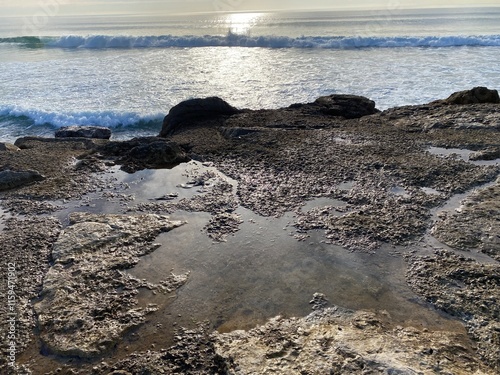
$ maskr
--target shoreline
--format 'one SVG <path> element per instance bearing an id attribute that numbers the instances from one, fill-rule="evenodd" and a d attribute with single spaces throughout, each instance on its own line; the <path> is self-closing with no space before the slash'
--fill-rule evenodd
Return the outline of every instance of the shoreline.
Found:
<path id="1" fill-rule="evenodd" d="M 373 371 L 448 371 L 459 374 L 477 373 L 492 374 L 499 368 L 497 341 L 500 249 L 494 228 L 499 212 L 494 205 L 500 192 L 499 136 L 499 103 L 460 104 L 441 102 L 376 111 L 366 98 L 334 96 L 275 110 L 238 110 L 219 102 L 171 111 L 164 124 L 165 137 L 122 141 L 26 138 L 16 142 L 20 150 L 0 151 L 0 164 L 12 170 L 35 170 L 44 178 L 1 193 L 0 206 L 11 215 L 0 233 L 7 254 L 19 264 L 19 323 L 18 364 L 33 368 L 34 373 L 55 373 L 57 368 L 95 374 L 144 369 L 191 374 L 230 373 L 324 371 L 326 366 L 342 373 L 358 373 L 367 368 Z M 334 281 L 337 288 L 359 288 L 361 301 L 372 293 L 375 301 L 390 283 L 372 292 L 360 280 L 363 273 L 349 276 L 349 254 L 359 254 L 360 266 L 373 285 L 381 275 L 399 275 L 424 310 L 435 309 L 452 322 L 446 329 L 409 323 L 403 327 L 385 308 L 343 308 L 340 292 L 308 289 L 322 284 L 317 277 L 329 278 L 328 269 L 319 268 L 312 244 L 316 244 L 319 253 L 335 252 L 335 261 L 346 260 L 345 278 Z M 189 313 L 189 292 L 217 298 L 212 304 L 227 308 L 222 318 L 199 326 L 193 322 L 203 320 L 203 315 L 167 318 L 171 328 L 158 322 L 181 305 Z M 231 291 L 226 296 L 203 294 L 203 282 L 213 290 L 240 282 L 244 291 L 261 281 L 270 287 L 251 294 Z M 272 319 L 281 308 L 291 307 L 289 293 L 306 316 L 309 299 L 314 312 L 306 317 Z M 244 259 L 250 265 L 262 255 L 265 262 L 228 271 L 226 281 L 220 263 Z M 210 278 L 202 268 L 193 272 L 194 246 L 199 246 L 196 259 L 215 260 Z M 458 195 L 469 192 L 461 210 L 438 208 Z M 245 304 L 260 298 L 276 299 L 277 308 L 256 309 Z M 467 161 L 459 155 L 437 155 L 430 147 L 467 150 Z M 83 334 L 101 321 L 110 326 L 123 325 L 119 330 L 98 329 L 88 338 Z M 383 269 L 391 258 L 406 266 L 400 270 Z M 300 255 L 309 251 L 313 260 L 300 266 Z M 57 296 L 71 287 L 72 303 Z M 328 361 L 319 363 L 313 353 L 321 349 Z M 187 241 L 192 226 L 197 228 L 196 243 Z M 154 282 L 147 277 L 156 264 L 158 276 Z M 181 251 L 172 246 L 173 241 L 186 241 Z M 490 165 L 479 165 L 471 161 L 490 158 Z M 383 337 L 392 343 L 384 349 L 378 344 Z M 261 313 L 259 323 L 243 324 Z M 257 243 L 267 251 L 251 253 Z M 27 244 L 25 251 L 18 252 L 18 242 Z M 74 277 L 63 276 L 68 264 Z M 176 221 L 186 212 L 187 224 Z M 307 343 L 305 332 L 317 341 Z M 38 354 L 41 334 L 43 355 Z M 100 262 L 104 268 L 96 269 L 93 262 Z M 279 285 L 283 277 L 289 289 Z M 134 355 L 149 350 L 141 359 Z M 78 240 L 64 239 L 73 234 Z M 286 242 L 282 251 L 275 247 Z"/>

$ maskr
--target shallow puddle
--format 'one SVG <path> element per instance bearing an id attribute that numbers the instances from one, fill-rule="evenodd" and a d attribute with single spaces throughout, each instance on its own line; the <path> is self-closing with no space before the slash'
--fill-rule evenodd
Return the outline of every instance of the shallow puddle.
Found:
<path id="1" fill-rule="evenodd" d="M 216 244 L 209 242 L 201 229 L 208 219 L 197 215 L 173 215 L 173 219 L 186 219 L 189 224 L 159 237 L 162 248 L 141 259 L 140 263 L 129 272 L 135 276 L 155 283 L 167 276 L 172 269 L 174 273 L 191 271 L 190 280 L 178 292 L 177 299 L 151 295 L 149 291 L 141 294 L 142 303 L 151 302 L 151 296 L 161 309 L 150 317 L 150 323 L 140 328 L 137 333 L 145 342 L 163 346 L 171 337 L 173 328 L 178 326 L 193 327 L 195 322 L 208 320 L 213 328 L 225 333 L 237 329 L 250 329 L 276 315 L 291 316 L 304 316 L 311 312 L 310 300 L 315 292 L 324 293 L 331 304 L 353 309 L 384 310 L 390 315 L 394 324 L 440 329 L 463 330 L 457 322 L 447 319 L 418 302 L 417 296 L 407 287 L 404 275 L 405 263 L 400 256 L 391 255 L 388 248 L 382 249 L 375 255 L 363 253 L 350 252 L 338 246 L 324 244 L 321 233 L 315 231 L 305 242 L 299 242 L 291 236 L 292 228 L 287 226 L 291 217 L 276 218 L 261 218 L 247 210 L 238 209 L 245 222 L 238 233 L 228 239 L 226 243 Z"/>
<path id="2" fill-rule="evenodd" d="M 435 189 L 427 187 L 421 187 L 421 190 L 428 195 L 442 195 L 442 193 Z"/>
<path id="3" fill-rule="evenodd" d="M 479 161 L 470 160 L 470 156 L 474 151 L 468 149 L 452 148 L 430 147 L 426 150 L 430 153 L 439 156 L 445 157 L 449 157 L 453 155 L 458 158 L 464 161 L 477 165 L 485 166 L 492 165 L 500 165 L 500 159 L 490 160 L 477 160 Z"/>
<path id="4" fill-rule="evenodd" d="M 334 199 L 326 197 L 320 197 L 305 202 L 305 204 L 299 209 L 303 212 L 306 212 L 316 208 L 319 208 L 327 206 L 340 207 L 346 207 L 348 203 L 337 199 Z"/>
<path id="5" fill-rule="evenodd" d="M 239 232 L 231 236 L 223 243 L 213 243 L 202 230 L 210 218 L 210 214 L 177 212 L 169 216 L 175 220 L 186 220 L 188 224 L 160 236 L 157 240 L 162 246 L 153 253 L 143 257 L 138 265 L 129 271 L 133 276 L 155 283 L 167 277 L 170 272 L 178 274 L 190 271 L 189 282 L 177 291 L 177 298 L 153 293 L 145 289 L 139 296 L 141 304 L 156 303 L 160 309 L 149 317 L 149 323 L 138 329 L 135 334 L 141 339 L 126 343 L 135 350 L 146 349 L 146 345 L 169 346 L 175 327 L 194 327 L 196 322 L 209 321 L 212 328 L 224 332 L 240 329 L 250 329 L 276 315 L 291 316 L 304 316 L 311 312 L 310 300 L 315 292 L 324 293 L 331 304 L 353 309 L 384 310 L 390 315 L 394 324 L 463 331 L 463 327 L 454 320 L 450 320 L 429 308 L 407 286 L 404 273 L 406 266 L 404 260 L 388 246 L 373 254 L 351 252 L 339 246 L 324 243 L 323 231 L 312 232 L 304 242 L 294 239 L 293 216 L 288 214 L 281 218 L 265 218 L 241 207 L 237 211 L 243 221 Z M 317 198 L 307 202 L 300 210 L 304 211 L 327 205 L 345 206 L 345 202 L 327 198 Z M 146 199 L 138 195 L 138 201 Z M 140 192 L 149 190 L 136 189 Z"/>

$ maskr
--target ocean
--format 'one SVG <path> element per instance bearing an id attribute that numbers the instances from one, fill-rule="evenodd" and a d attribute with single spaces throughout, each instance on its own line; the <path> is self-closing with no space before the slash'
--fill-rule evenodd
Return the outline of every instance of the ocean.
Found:
<path id="1" fill-rule="evenodd" d="M 185 16 L 59 16 L 50 13 L 21 18 L 0 18 L 0 141 L 12 141 L 21 136 L 31 135 L 52 136 L 57 128 L 68 125 L 98 125 L 112 128 L 116 139 L 158 134 L 163 118 L 172 106 L 185 99 L 217 95 L 239 108 L 277 108 L 300 102 L 309 102 L 320 96 L 338 93 L 363 95 L 375 101 L 379 110 L 402 105 L 420 104 L 449 96 L 452 92 L 479 86 L 500 89 L 500 7 L 424 10 L 385 9 L 380 11 L 346 12 L 216 13 Z"/>

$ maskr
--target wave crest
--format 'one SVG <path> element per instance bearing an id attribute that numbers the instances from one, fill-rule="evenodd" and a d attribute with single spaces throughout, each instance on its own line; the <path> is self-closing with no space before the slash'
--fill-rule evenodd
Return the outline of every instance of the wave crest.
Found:
<path id="1" fill-rule="evenodd" d="M 49 37 L 41 38 L 31 37 L 1 38 L 0 43 L 18 44 L 28 47 L 103 49 L 111 48 L 120 49 L 153 48 L 167 48 L 178 47 L 182 48 L 235 46 L 240 47 L 285 48 L 313 48 L 336 49 L 381 48 L 422 47 L 448 47 L 471 46 L 500 46 L 500 35 L 456 36 L 436 36 L 414 37 L 409 36 L 387 37 L 343 36 L 304 36 L 295 38 L 283 36 L 250 36 L 231 33 L 225 36 L 194 36 L 190 35 L 182 36 L 165 35 L 159 36 L 124 36 L 92 35 L 88 36 L 70 35 L 58 37 Z"/>
<path id="2" fill-rule="evenodd" d="M 152 125 L 161 124 L 164 114 L 141 115 L 137 113 L 120 113 L 112 111 L 94 112 L 89 111 L 66 113 L 58 113 L 39 110 L 32 110 L 16 107 L 18 106 L 0 106 L 0 119 L 21 119 L 28 120 L 33 125 L 50 125 L 55 127 L 59 127 L 75 125 L 87 125 L 102 126 L 111 128 L 128 127 L 147 127 Z"/>

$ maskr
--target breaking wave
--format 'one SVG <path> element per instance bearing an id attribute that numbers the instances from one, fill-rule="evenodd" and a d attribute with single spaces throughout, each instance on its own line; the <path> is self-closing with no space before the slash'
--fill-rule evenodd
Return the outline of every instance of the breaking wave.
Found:
<path id="1" fill-rule="evenodd" d="M 295 38 L 283 36 L 249 36 L 230 33 L 225 36 L 175 36 L 171 35 L 155 36 L 124 36 L 92 35 L 88 36 L 70 35 L 58 37 L 26 37 L 0 38 L 0 44 L 7 43 L 34 48 L 105 49 L 109 48 L 122 49 L 151 48 L 167 48 L 178 47 L 183 48 L 231 46 L 242 47 L 283 48 L 313 48 L 336 49 L 381 48 L 424 47 L 494 46 L 500 46 L 500 35 L 454 36 L 440 36 L 412 37 L 408 36 L 392 37 L 371 37 L 357 36 L 341 37 L 304 36 Z"/>
<path id="2" fill-rule="evenodd" d="M 161 124 L 164 114 L 142 115 L 135 113 L 120 113 L 111 111 L 97 112 L 89 112 L 59 113 L 37 110 L 33 110 L 25 109 L 14 106 L 0 106 L 0 120 L 5 121 L 12 120 L 17 122 L 21 121 L 26 122 L 31 126 L 48 125 L 58 128 L 63 126 L 80 125 L 87 125 L 102 126 L 111 128 L 128 127 L 139 128 L 143 127 L 147 128 L 153 126 Z"/>

